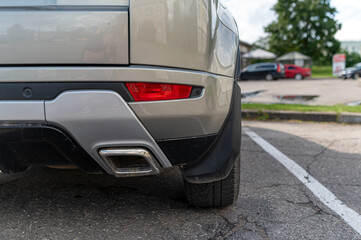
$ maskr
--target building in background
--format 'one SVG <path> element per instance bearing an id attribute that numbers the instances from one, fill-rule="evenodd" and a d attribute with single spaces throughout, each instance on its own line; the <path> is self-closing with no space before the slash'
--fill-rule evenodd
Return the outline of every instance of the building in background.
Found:
<path id="1" fill-rule="evenodd" d="M 357 54 L 361 55 L 361 41 L 342 41 L 341 44 L 341 49 L 344 50 L 349 53 L 359 53 Z"/>
<path id="2" fill-rule="evenodd" d="M 244 59 L 242 56 L 245 54 L 249 53 L 251 51 L 252 45 L 240 40 L 239 43 L 239 48 L 241 56 L 241 67 L 242 69 L 247 66 L 249 65 L 248 59 Z"/>
<path id="3" fill-rule="evenodd" d="M 269 41 L 270 43 L 270 37 L 268 36 L 266 37 L 260 37 L 253 45 L 254 48 L 260 48 L 268 51 L 270 50 L 270 46 Z"/>
<path id="4" fill-rule="evenodd" d="M 276 59 L 278 61 L 284 64 L 292 64 L 296 65 L 300 67 L 304 67 L 311 68 L 312 64 L 312 60 L 310 57 L 298 52 L 295 52 L 295 51 L 286 54 Z"/>

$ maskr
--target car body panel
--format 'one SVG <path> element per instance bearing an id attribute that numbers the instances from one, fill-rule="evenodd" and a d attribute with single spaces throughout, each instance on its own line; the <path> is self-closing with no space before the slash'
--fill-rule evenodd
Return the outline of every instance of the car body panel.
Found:
<path id="1" fill-rule="evenodd" d="M 229 110 L 234 79 L 204 72 L 165 68 L 141 66 L 131 66 L 127 67 L 16 67 L 4 67 L 0 68 L 0 82 L 20 82 L 24 83 L 47 82 L 150 82 L 181 84 L 204 87 L 204 92 L 200 98 L 156 102 L 142 102 L 129 104 L 132 109 L 147 128 L 152 135 L 157 139 L 162 139 L 197 136 L 217 133 L 221 128 Z"/>
<path id="2" fill-rule="evenodd" d="M 239 42 L 237 25 L 226 6 L 217 0 L 146 0 L 33 0 L 2 0 L 0 6 L 0 82 L 9 92 L 0 102 L 0 131 L 5 142 L 13 137 L 6 133 L 8 125 L 14 126 L 11 130 L 16 135 L 15 144 L 8 144 L 7 152 L 15 152 L 23 146 L 31 153 L 31 145 L 27 141 L 39 136 L 43 146 L 56 146 L 63 138 L 68 143 L 63 146 L 76 145 L 82 150 L 77 156 L 90 155 L 81 163 L 81 169 L 98 173 L 100 169 L 110 174 L 117 175 L 99 154 L 103 149 L 129 151 L 142 149 L 164 169 L 173 166 L 162 149 L 171 145 L 171 150 L 182 151 L 174 143 L 181 141 L 202 144 L 203 148 L 186 161 L 175 162 L 175 166 L 187 166 L 194 179 L 205 172 L 199 167 L 192 172 L 201 157 L 204 165 L 218 167 L 208 168 L 206 179 L 198 179 L 198 183 L 216 181 L 227 177 L 235 159 L 239 154 L 240 127 L 239 123 L 240 111 L 239 87 L 234 80 L 239 72 Z M 200 94 L 191 94 L 189 98 L 165 101 L 135 102 L 125 84 L 134 82 L 161 83 L 193 86 Z M 12 173 L 38 164 L 36 156 L 42 156 L 41 165 L 51 165 L 55 162 L 47 154 L 41 155 L 41 143 L 30 162 L 20 161 L 16 169 L 10 160 L 5 160 L 7 173 Z M 233 146 L 229 153 L 210 157 L 212 147 L 217 147 L 220 154 L 224 145 L 230 145 L 230 141 Z M 49 92 L 38 86 L 43 83 L 49 87 L 57 85 Z M 87 170 L 85 166 L 88 159 L 94 160 Z M 38 92 L 34 94 L 26 90 L 32 87 Z M 65 160 L 62 164 L 77 163 Z M 168 93 L 168 89 L 161 89 L 163 94 Z M 21 134 L 26 132 L 28 136 L 23 139 Z M 74 156 L 70 150 L 65 156 Z M 114 83 L 122 87 L 113 89 Z M 85 82 L 90 85 L 80 89 Z M 53 139 L 52 133 L 56 133 L 58 137 Z M 13 111 L 9 108 L 23 111 Z M 163 144 L 161 149 L 158 142 Z"/>
<path id="3" fill-rule="evenodd" d="M 0 65 L 28 65 L 71 64 L 122 64 L 126 65 L 129 63 L 128 34 L 128 12 L 127 8 L 121 8 L 116 11 L 91 10 L 80 8 L 73 11 L 49 10 L 45 8 L 34 9 L 25 7 L 9 10 L 0 6 Z"/>
<path id="4" fill-rule="evenodd" d="M 226 4 L 223 3 L 223 1 L 219 1 L 218 3 L 217 14 L 221 22 L 232 31 L 237 35 L 238 35 L 238 30 L 237 25 L 234 18 Z"/>
<path id="5" fill-rule="evenodd" d="M 341 78 L 345 79 L 352 78 L 356 78 L 361 77 L 361 63 L 357 63 L 359 64 L 356 64 L 352 67 L 347 68 L 343 71 L 339 73 L 338 77 Z"/>
<path id="6" fill-rule="evenodd" d="M 45 122 L 45 115 L 44 110 L 43 101 L 0 101 L 0 122 L 11 122 L 11 123 L 24 121 L 31 122 Z"/>
<path id="7" fill-rule="evenodd" d="M 42 6 L 40 7 L 47 6 L 79 6 L 83 5 L 88 6 L 129 6 L 129 0 L 100 0 L 102 1 L 96 0 L 30 0 L 32 1 L 26 0 L 1 0 L 0 5 L 0 7 L 27 6 Z"/>
<path id="8" fill-rule="evenodd" d="M 190 137 L 214 134 L 218 133 L 221 128 L 229 110 L 232 96 L 234 79 L 225 77 L 220 77 L 216 78 L 211 76 L 203 76 L 199 83 L 204 89 L 202 96 L 198 98 L 172 101 L 150 102 L 134 102 L 129 104 L 144 125 L 152 134 L 155 139 L 165 139 Z"/>
<path id="9" fill-rule="evenodd" d="M 196 0 L 178 1 L 156 0 L 132 0 L 130 10 L 130 58 L 131 64 L 165 66 L 199 70 L 227 76 L 234 77 L 238 45 L 239 44 L 238 35 L 225 26 L 218 18 L 216 10 L 217 6 L 215 2 L 211 0 Z"/>
<path id="10" fill-rule="evenodd" d="M 144 147 L 150 150 L 156 157 L 160 164 L 164 167 L 170 167 L 171 165 L 167 158 L 158 146 L 153 138 L 143 126 L 128 105 L 117 93 L 110 91 L 68 91 L 60 95 L 54 100 L 45 102 L 45 109 L 46 121 L 54 125 L 60 126 L 71 134 L 89 155 L 93 157 L 109 174 L 113 173 L 99 156 L 98 151 L 103 148 L 116 147 Z"/>
<path id="11" fill-rule="evenodd" d="M 303 78 L 304 77 L 308 77 L 311 76 L 311 69 L 307 68 L 303 68 L 293 64 L 285 64 L 285 78 L 296 78 L 294 77 L 298 74 L 301 74 Z"/>

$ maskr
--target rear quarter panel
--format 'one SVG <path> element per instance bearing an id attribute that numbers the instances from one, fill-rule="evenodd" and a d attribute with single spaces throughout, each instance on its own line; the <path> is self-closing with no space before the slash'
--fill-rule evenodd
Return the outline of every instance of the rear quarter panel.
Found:
<path id="1" fill-rule="evenodd" d="M 239 41 L 238 34 L 234 30 L 234 26 L 227 27 L 219 18 L 217 12 L 219 8 L 224 12 L 225 8 L 217 1 L 211 0 L 192 0 L 182 1 L 178 0 L 174 1 L 160 0 L 132 0 L 130 3 L 130 58 L 131 64 L 135 64 L 165 66 L 198 70 L 226 76 L 234 77 L 235 68 Z M 234 21 L 233 17 L 224 20 L 224 22 Z"/>

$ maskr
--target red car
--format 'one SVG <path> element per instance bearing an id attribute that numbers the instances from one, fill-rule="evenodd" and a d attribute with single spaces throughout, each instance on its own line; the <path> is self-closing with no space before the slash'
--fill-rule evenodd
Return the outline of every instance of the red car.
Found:
<path id="1" fill-rule="evenodd" d="M 311 69 L 307 68 L 303 68 L 293 64 L 285 64 L 285 78 L 294 78 L 297 80 L 301 80 L 307 77 L 311 76 Z"/>

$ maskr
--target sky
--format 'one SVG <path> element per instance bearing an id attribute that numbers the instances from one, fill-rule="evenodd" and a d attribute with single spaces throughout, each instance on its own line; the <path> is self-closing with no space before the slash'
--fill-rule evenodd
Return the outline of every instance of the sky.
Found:
<path id="1" fill-rule="evenodd" d="M 236 19 L 238 26 L 241 40 L 249 43 L 253 43 L 261 37 L 266 35 L 263 28 L 277 18 L 271 9 L 278 0 L 223 0 L 225 2 L 233 13 Z M 361 33 L 360 29 L 361 21 L 361 0 L 331 0 L 331 6 L 336 7 L 338 12 L 336 18 L 342 25 L 342 29 L 336 34 L 336 38 L 341 41 L 351 41 L 349 40 L 361 41 Z"/>

